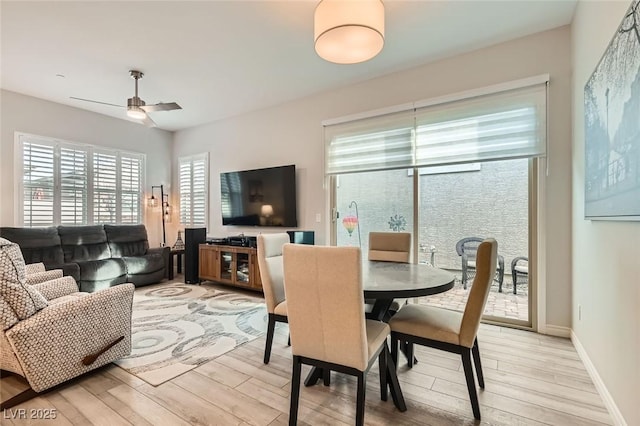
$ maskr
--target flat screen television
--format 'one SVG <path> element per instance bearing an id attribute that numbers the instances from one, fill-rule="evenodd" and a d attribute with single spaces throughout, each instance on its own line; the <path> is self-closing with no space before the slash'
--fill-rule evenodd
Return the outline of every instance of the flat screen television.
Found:
<path id="1" fill-rule="evenodd" d="M 277 167 L 220 173 L 222 225 L 282 227 L 297 227 L 297 219 L 295 165 L 286 165 Z"/>

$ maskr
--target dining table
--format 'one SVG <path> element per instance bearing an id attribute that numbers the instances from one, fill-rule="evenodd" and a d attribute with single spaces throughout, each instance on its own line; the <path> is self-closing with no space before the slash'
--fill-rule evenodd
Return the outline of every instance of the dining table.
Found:
<path id="1" fill-rule="evenodd" d="M 367 318 L 387 322 L 391 315 L 389 309 L 394 299 L 412 298 L 433 295 L 445 292 L 453 288 L 455 281 L 455 277 L 452 273 L 432 266 L 428 264 L 417 264 L 393 262 L 363 260 L 362 268 L 363 295 L 365 299 L 374 299 L 375 303 L 370 311 L 365 314 Z M 315 385 L 320 378 L 324 378 L 325 385 L 329 384 L 329 372 L 313 366 L 305 381 L 305 386 Z M 407 356 L 413 358 L 412 351 L 408 354 L 403 350 Z"/>

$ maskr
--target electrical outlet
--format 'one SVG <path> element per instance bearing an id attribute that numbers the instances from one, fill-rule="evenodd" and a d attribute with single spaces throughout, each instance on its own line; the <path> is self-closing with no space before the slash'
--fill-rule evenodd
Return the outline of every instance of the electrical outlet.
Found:
<path id="1" fill-rule="evenodd" d="M 580 303 L 578 306 L 578 320 L 580 321 L 582 318 L 582 309 Z"/>
<path id="2" fill-rule="evenodd" d="M 322 222 L 321 221 L 321 213 L 316 213 L 315 220 L 318 223 Z"/>

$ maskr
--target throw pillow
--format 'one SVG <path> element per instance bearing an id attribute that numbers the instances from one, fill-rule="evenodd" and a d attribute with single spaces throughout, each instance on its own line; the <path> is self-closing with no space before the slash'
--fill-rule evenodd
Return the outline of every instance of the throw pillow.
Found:
<path id="1" fill-rule="evenodd" d="M 47 306 L 47 302 L 40 292 L 25 283 L 25 263 L 18 245 L 0 237 L 0 319 L 3 330 L 7 330 L 15 324 L 20 321 L 28 318 L 40 310 Z"/>

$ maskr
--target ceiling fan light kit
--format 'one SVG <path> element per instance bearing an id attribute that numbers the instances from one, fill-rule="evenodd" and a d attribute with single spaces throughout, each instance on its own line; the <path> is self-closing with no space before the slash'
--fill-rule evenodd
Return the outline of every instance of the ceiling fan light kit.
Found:
<path id="1" fill-rule="evenodd" d="M 321 0 L 316 8 L 314 18 L 314 30 L 315 50 L 320 57 L 330 62 L 341 64 L 353 64 L 366 61 L 374 57 L 382 50 L 384 43 L 384 6 L 381 0 Z"/>
<path id="2" fill-rule="evenodd" d="M 162 111 L 168 111 L 182 109 L 181 106 L 174 102 L 166 103 L 161 102 L 156 104 L 148 105 L 138 95 L 138 80 L 142 78 L 145 74 L 140 71 L 136 70 L 130 70 L 130 75 L 135 81 L 135 93 L 133 97 L 127 99 L 127 116 L 134 119 L 143 120 L 143 124 L 154 127 L 155 124 L 148 114 L 149 112 Z M 124 106 L 99 101 L 75 97 L 71 97 L 72 99 L 112 106 L 122 107 Z"/>

